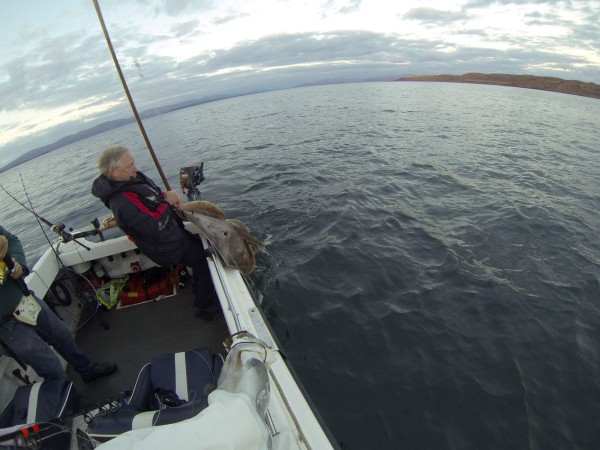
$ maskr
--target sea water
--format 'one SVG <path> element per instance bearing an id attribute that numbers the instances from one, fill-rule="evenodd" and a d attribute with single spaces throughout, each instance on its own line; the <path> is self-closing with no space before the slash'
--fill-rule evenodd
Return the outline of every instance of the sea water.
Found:
<path id="1" fill-rule="evenodd" d="M 220 206 L 227 216 L 243 220 L 266 246 L 250 279 L 264 300 L 262 306 L 296 372 L 338 442 L 345 449 L 547 449 L 600 448 L 600 155 L 598 126 L 600 100 L 510 87 L 393 82 L 318 86 L 239 97 L 180 110 L 144 122 L 172 189 L 178 189 L 178 168 L 204 160 L 206 180 L 201 186 L 204 198 Z M 0 184 L 47 220 L 78 228 L 110 212 L 89 192 L 100 150 L 119 143 L 132 149 L 139 169 L 160 182 L 135 123 L 74 143 L 0 174 Z M 42 253 L 47 241 L 33 216 L 2 192 L 1 224 L 21 237 L 31 263 Z"/>

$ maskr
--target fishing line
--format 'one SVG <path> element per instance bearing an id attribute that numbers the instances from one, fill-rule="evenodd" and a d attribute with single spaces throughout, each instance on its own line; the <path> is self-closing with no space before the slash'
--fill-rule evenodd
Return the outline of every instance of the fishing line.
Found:
<path id="1" fill-rule="evenodd" d="M 59 266 L 64 270 L 73 286 L 79 295 L 80 299 L 85 295 L 70 273 L 70 269 L 65 266 L 60 259 L 58 252 L 54 247 L 43 227 L 39 215 L 35 211 L 26 188 L 21 174 L 19 174 L 26 198 L 31 209 L 29 211 L 33 213 L 49 245 L 52 249 Z M 93 314 L 82 324 L 75 328 L 77 331 L 91 320 L 97 311 L 97 307 Z M 63 309 L 70 313 L 72 318 L 76 318 L 75 313 L 66 308 Z M 49 291 L 51 286 L 47 286 L 45 282 L 44 284 Z M 81 276 L 88 281 L 86 277 Z M 78 246 L 76 250 L 79 250 Z M 90 303 L 86 301 L 85 303 Z"/>
<path id="2" fill-rule="evenodd" d="M 13 195 L 9 192 L 0 184 L 0 188 L 12 199 L 25 209 L 35 216 L 40 222 L 40 220 L 51 228 L 51 230 L 62 238 L 64 243 L 72 240 L 78 244 L 89 250 L 89 248 L 79 242 L 69 233 L 65 231 L 65 225 L 63 224 L 55 225 L 35 212 L 32 208 L 30 209 Z M 23 181 L 22 176 L 20 175 L 24 190 L 27 197 L 28 198 Z M 46 235 L 49 243 L 49 240 Z"/>
<path id="3" fill-rule="evenodd" d="M 56 258 L 59 265 L 64 268 L 63 264 L 56 249 L 55 249 L 53 245 L 41 224 L 41 220 L 45 223 L 53 228 L 54 226 L 48 221 L 42 218 L 35 212 L 31 201 L 29 197 L 21 174 L 19 174 L 25 195 L 31 209 L 28 208 L 22 203 L 9 193 L 0 184 L 0 186 L 10 197 L 35 216 L 40 227 L 46 239 Z"/>
<path id="4" fill-rule="evenodd" d="M 32 210 L 30 209 L 9 192 L 0 184 L 0 188 L 12 199 L 25 209 L 38 218 L 38 222 L 40 220 L 44 222 L 47 226 L 53 227 L 53 224 L 47 220 L 37 214 Z M 20 174 L 21 178 L 22 183 L 23 181 L 22 176 Z"/>
<path id="5" fill-rule="evenodd" d="M 34 209 L 31 201 L 28 195 L 23 179 L 22 174 L 19 174 L 25 195 L 31 209 L 28 208 L 17 200 L 17 199 L 11 196 L 11 197 L 34 215 L 42 232 L 44 235 L 48 243 L 53 250 L 58 259 L 58 255 L 54 249 L 53 245 L 43 227 L 41 222 L 41 218 L 38 214 L 34 212 Z M 47 220 L 43 222 L 52 227 L 52 225 Z M 9 195 L 7 191 L 2 187 L 3 190 Z"/>
<path id="6" fill-rule="evenodd" d="M 49 221 L 45 219 L 34 211 L 33 205 L 30 199 L 21 174 L 20 175 L 21 181 L 25 195 L 30 206 L 28 207 L 11 194 L 0 184 L 0 188 L 11 198 L 21 206 L 35 216 L 54 255 L 60 268 L 64 271 L 83 304 L 91 309 L 92 313 L 88 319 L 76 329 L 78 330 L 84 325 L 88 323 L 95 316 L 99 319 L 102 325 L 106 329 L 110 328 L 101 316 L 97 315 L 98 309 L 97 301 L 95 310 L 90 303 L 90 300 L 83 291 L 72 274 L 70 269 L 64 265 L 56 249 L 50 240 L 40 222 L 40 221 L 51 227 L 51 230 L 62 237 L 63 242 L 73 241 L 77 244 L 89 250 L 89 248 L 75 239 L 72 235 L 64 230 L 65 224 L 54 225 Z M 92 287 L 94 289 L 92 284 L 87 278 L 81 275 Z M 89 234 L 97 234 L 98 230 L 94 230 Z M 44 283 L 44 285 L 49 291 L 49 287 Z"/>
<path id="7" fill-rule="evenodd" d="M 50 244 L 51 248 L 53 248 L 50 240 L 45 232 L 45 231 L 41 224 L 40 220 L 44 221 L 48 226 L 53 226 L 50 222 L 38 215 L 31 209 L 30 209 L 9 192 L 0 184 L 0 188 L 12 199 L 16 202 L 22 207 L 26 210 L 33 214 L 36 218 L 39 225 L 48 243 Z M 44 281 L 40 279 L 43 283 L 46 289 L 48 290 L 51 288 Z M 21 174 L 20 176 L 26 196 L 27 194 L 23 180 Z M 31 206 L 31 201 L 30 204 Z M 58 259 L 58 255 L 57 256 Z"/>

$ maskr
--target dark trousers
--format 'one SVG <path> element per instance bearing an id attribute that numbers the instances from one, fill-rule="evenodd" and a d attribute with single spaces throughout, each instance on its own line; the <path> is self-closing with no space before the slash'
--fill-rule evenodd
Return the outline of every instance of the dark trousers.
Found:
<path id="1" fill-rule="evenodd" d="M 200 238 L 193 236 L 188 240 L 183 257 L 181 258 L 180 263 L 192 268 L 193 274 L 194 306 L 199 309 L 206 310 L 218 305 L 217 297 L 208 265 L 203 244 Z"/>
<path id="2" fill-rule="evenodd" d="M 84 373 L 92 368 L 92 362 L 89 357 L 82 352 L 76 344 L 72 333 L 65 325 L 49 308 L 43 300 L 35 299 L 42 307 L 37 319 L 37 325 L 33 326 L 17 322 L 11 335 L 6 341 L 13 352 L 26 364 L 32 367 L 38 375 L 46 380 L 67 378 L 63 367 L 56 355 L 49 346 L 50 345 L 68 362 L 80 373 Z"/>

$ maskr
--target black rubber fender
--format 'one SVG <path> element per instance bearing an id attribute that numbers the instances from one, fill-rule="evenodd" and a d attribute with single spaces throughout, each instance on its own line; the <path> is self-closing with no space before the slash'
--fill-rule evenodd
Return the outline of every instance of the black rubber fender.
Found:
<path id="1" fill-rule="evenodd" d="M 66 286 L 62 282 L 58 281 L 51 285 L 50 290 L 53 297 L 57 300 L 59 305 L 65 306 L 69 306 L 72 302 L 72 297 L 70 292 Z"/>

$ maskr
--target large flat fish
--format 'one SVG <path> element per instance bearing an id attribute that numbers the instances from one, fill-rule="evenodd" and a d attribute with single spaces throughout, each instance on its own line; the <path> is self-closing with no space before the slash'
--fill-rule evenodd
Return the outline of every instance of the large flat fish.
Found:
<path id="1" fill-rule="evenodd" d="M 206 201 L 193 201 L 183 204 L 184 214 L 189 221 L 194 224 L 205 237 L 218 251 L 226 265 L 236 267 L 242 274 L 250 274 L 256 266 L 255 253 L 264 243 L 250 235 L 250 229 L 242 222 L 236 219 L 225 219 L 224 213 L 215 205 Z"/>

